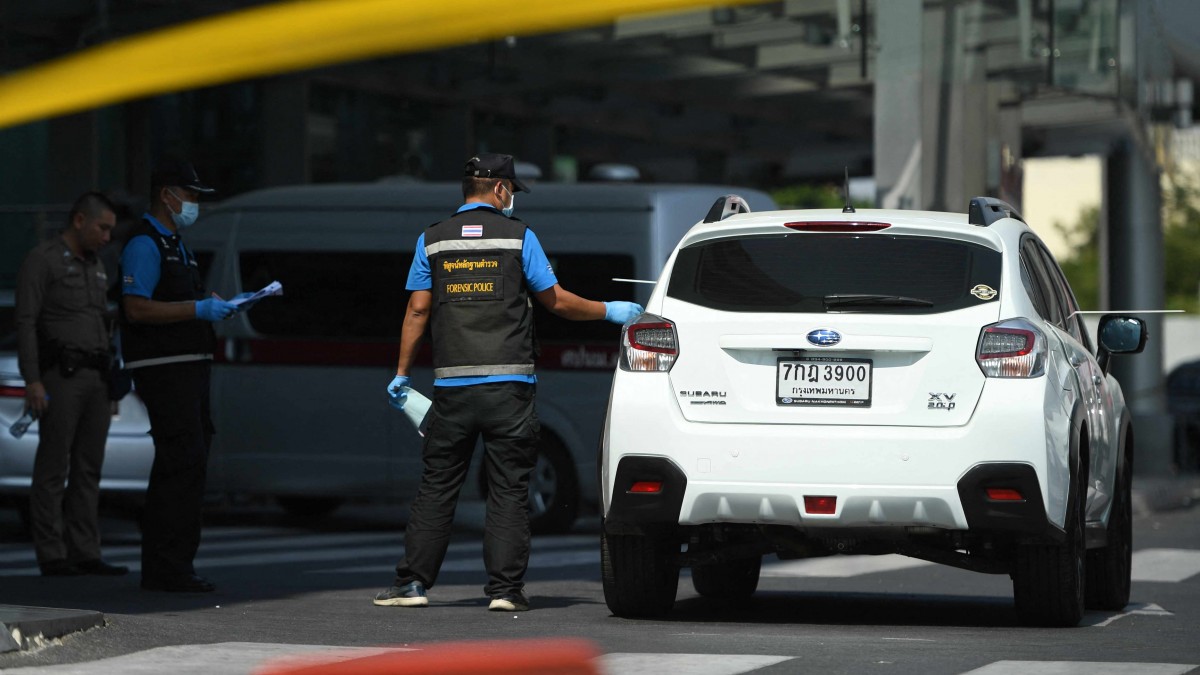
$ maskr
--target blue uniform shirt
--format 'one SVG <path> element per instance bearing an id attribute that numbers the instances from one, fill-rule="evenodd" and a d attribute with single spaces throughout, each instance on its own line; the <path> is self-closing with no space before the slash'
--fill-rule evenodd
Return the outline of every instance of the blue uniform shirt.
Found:
<path id="1" fill-rule="evenodd" d="M 530 229 L 526 229 L 522 249 L 522 261 L 525 280 L 531 291 L 535 293 L 551 288 L 558 282 L 546 255 L 535 234 Z M 432 289 L 432 280 L 428 257 L 425 252 L 425 242 L 423 232 L 418 239 L 414 256 L 407 280 L 406 289 L 411 291 Z M 536 383 L 536 375 L 491 375 L 489 376 L 472 376 L 434 379 L 434 386 L 466 386 L 490 382 L 512 381 Z M 467 203 L 458 209 L 458 213 L 474 209 L 492 207 L 481 203 Z"/>
<path id="2" fill-rule="evenodd" d="M 148 236 L 141 235 L 131 238 L 123 250 L 120 263 L 122 270 L 122 294 L 151 298 L 160 279 L 161 269 L 161 256 L 156 243 Z M 147 212 L 142 217 L 151 223 L 153 227 L 165 236 L 171 236 L 173 233 Z M 180 240 L 180 251 L 185 261 L 192 258 Z"/>

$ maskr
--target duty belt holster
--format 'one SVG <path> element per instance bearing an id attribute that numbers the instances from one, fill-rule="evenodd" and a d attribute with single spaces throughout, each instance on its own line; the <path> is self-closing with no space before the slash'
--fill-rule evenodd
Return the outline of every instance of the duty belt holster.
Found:
<path id="1" fill-rule="evenodd" d="M 67 347 L 59 350 L 57 361 L 58 368 L 63 377 L 72 377 L 80 368 L 96 369 L 106 380 L 111 376 L 112 358 L 108 352 L 86 352 L 78 349 Z"/>

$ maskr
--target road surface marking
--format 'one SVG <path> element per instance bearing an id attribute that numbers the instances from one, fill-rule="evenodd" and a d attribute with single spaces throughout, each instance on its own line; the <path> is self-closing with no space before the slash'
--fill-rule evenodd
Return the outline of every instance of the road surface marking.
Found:
<path id="1" fill-rule="evenodd" d="M 777 664 L 795 658 L 790 656 L 699 654 L 625 653 L 608 653 L 600 658 L 604 673 L 643 673 L 666 672 L 675 675 L 734 675 Z"/>
<path id="2" fill-rule="evenodd" d="M 1153 603 L 1141 604 L 1136 603 L 1128 606 L 1126 609 L 1119 613 L 1109 617 L 1098 623 L 1089 625 L 1089 627 L 1104 627 L 1122 618 L 1133 615 L 1166 616 L 1174 616 L 1174 614 Z"/>
<path id="3" fill-rule="evenodd" d="M 844 578 L 874 573 L 894 571 L 931 565 L 935 563 L 894 554 L 875 556 L 836 556 L 790 561 L 785 561 L 763 565 L 760 576 L 765 577 L 823 577 Z"/>
<path id="4" fill-rule="evenodd" d="M 1164 582 L 1180 582 L 1200 572 L 1200 551 L 1179 549 L 1145 549 L 1133 552 L 1131 577 L 1133 581 Z"/>
<path id="5" fill-rule="evenodd" d="M 962 675 L 1127 675 L 1132 672 L 1141 675 L 1183 675 L 1198 666 L 1187 664 L 1153 663 L 1092 662 L 1058 661 L 999 661 L 965 673 Z"/>

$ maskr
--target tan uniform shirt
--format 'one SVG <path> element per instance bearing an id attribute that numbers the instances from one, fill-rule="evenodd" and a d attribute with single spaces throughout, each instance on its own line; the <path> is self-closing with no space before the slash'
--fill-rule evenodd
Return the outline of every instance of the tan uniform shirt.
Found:
<path id="1" fill-rule="evenodd" d="M 26 382 L 40 382 L 39 348 L 49 340 L 86 352 L 108 352 L 110 343 L 109 320 L 106 295 L 108 283 L 104 266 L 97 256 L 90 254 L 83 258 L 73 255 L 63 238 L 58 237 L 38 245 L 27 255 L 19 271 L 16 300 L 16 323 L 20 372 Z"/>

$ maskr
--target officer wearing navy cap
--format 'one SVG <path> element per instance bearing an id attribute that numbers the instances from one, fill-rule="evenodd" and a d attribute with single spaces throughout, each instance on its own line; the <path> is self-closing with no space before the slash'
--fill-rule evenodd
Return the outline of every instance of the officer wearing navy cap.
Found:
<path id="1" fill-rule="evenodd" d="M 124 360 L 149 414 L 155 454 L 146 495 L 142 534 L 141 586 L 148 590 L 179 592 L 213 592 L 213 583 L 195 573 L 193 562 L 200 541 L 201 511 L 212 428 L 210 416 L 210 369 L 215 341 L 213 323 L 231 317 L 238 309 L 232 304 L 205 292 L 197 260 L 180 235 L 198 219 L 200 195 L 215 192 L 200 180 L 191 162 L 168 158 L 157 165 L 151 176 L 150 208 L 133 230 L 121 258 L 121 337 Z"/>
<path id="2" fill-rule="evenodd" d="M 426 590 L 434 586 L 448 546 L 455 507 L 478 437 L 483 434 L 488 491 L 484 539 L 484 561 L 489 580 L 484 589 L 491 611 L 521 611 L 529 609 L 523 582 L 530 552 L 530 530 L 526 507 L 529 477 L 536 463 L 539 426 L 534 406 L 534 347 L 531 296 L 557 316 L 571 320 L 607 320 L 621 325 L 644 311 L 632 301 L 599 302 L 582 298 L 561 287 L 536 236 L 522 221 L 512 217 L 516 192 L 531 191 L 515 174 L 512 155 L 485 153 L 467 159 L 462 185 L 465 203 L 449 218 L 430 227 L 419 237 L 406 286 L 411 293 L 403 322 L 396 375 L 386 389 L 392 406 L 402 410 L 405 404 L 411 366 L 424 333 L 429 329 L 434 363 L 434 397 L 423 448 L 423 475 L 406 530 L 404 555 L 398 563 L 393 585 L 375 596 L 375 605 L 413 607 L 428 605 Z"/>

